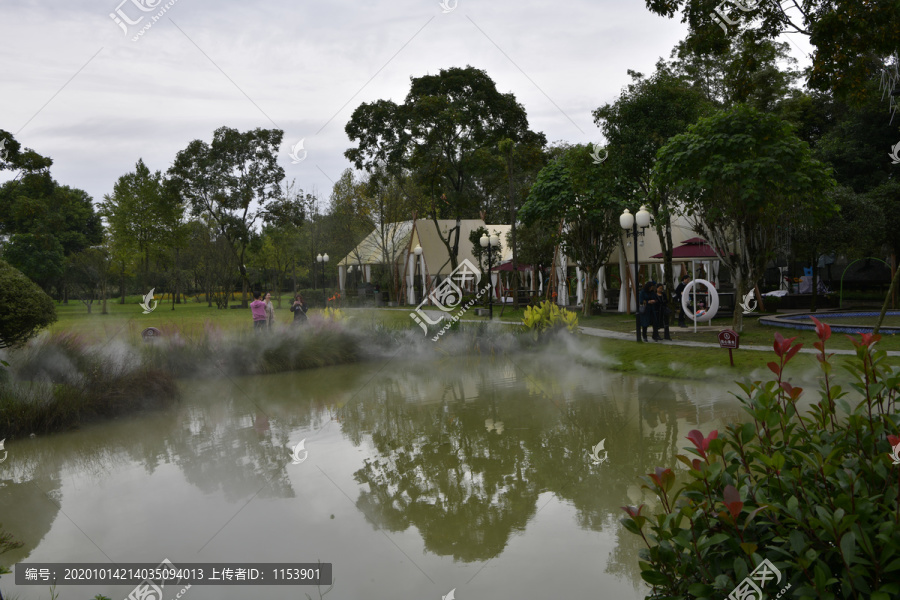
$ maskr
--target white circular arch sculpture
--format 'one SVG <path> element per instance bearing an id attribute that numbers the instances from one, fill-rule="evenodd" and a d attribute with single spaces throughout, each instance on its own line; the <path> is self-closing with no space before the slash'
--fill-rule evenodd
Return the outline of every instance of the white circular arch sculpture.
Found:
<path id="1" fill-rule="evenodd" d="M 701 279 L 696 279 L 689 282 L 682 293 L 681 301 L 683 310 L 693 321 L 702 323 L 711 321 L 715 316 L 719 307 L 719 299 L 718 294 L 715 288 L 709 281 Z M 705 314 L 698 317 L 695 311 L 690 311 L 688 304 L 689 294 L 696 284 L 701 284 L 705 286 L 709 293 L 709 306 Z"/>

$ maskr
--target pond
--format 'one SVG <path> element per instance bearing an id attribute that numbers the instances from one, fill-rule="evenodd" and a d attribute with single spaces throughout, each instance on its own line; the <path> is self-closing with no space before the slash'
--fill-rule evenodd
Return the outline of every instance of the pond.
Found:
<path id="1" fill-rule="evenodd" d="M 255 562 L 332 562 L 335 586 L 325 599 L 439 599 L 455 589 L 456 600 L 495 598 L 642 598 L 648 589 L 640 579 L 636 555 L 643 542 L 620 525 L 622 504 L 655 503 L 636 478 L 658 466 L 675 466 L 689 430 L 709 431 L 744 418 L 732 384 L 660 380 L 605 371 L 589 360 L 544 354 L 412 361 L 408 358 L 269 376 L 181 382 L 182 402 L 172 410 L 132 416 L 66 433 L 7 443 L 8 458 L 0 467 L 0 523 L 25 545 L 0 557 L 5 566 L 19 562 L 172 563 Z M 188 599 L 321 598 L 315 586 L 194 586 L 182 596 Z M 100 593 L 119 600 L 135 586 L 60 586 L 60 600 L 84 600 Z M 49 587 L 13 586 L 12 575 L 2 577 L 2 591 L 24 600 L 49 597 Z M 294 465 L 291 448 L 303 440 L 306 454 Z M 593 446 L 605 439 L 600 465 L 590 457 Z"/>

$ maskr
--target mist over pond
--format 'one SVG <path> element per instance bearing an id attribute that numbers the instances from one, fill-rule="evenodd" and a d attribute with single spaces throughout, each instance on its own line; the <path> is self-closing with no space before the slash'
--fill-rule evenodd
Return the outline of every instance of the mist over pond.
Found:
<path id="1" fill-rule="evenodd" d="M 658 466 L 674 466 L 690 429 L 708 431 L 744 417 L 729 385 L 654 379 L 604 371 L 595 361 L 548 354 L 416 360 L 407 356 L 386 361 L 264 376 L 179 381 L 182 402 L 169 409 L 124 418 L 72 432 L 7 443 L 10 458 L 0 466 L 0 513 L 5 528 L 26 545 L 1 557 L 2 564 L 21 562 L 191 562 L 331 562 L 336 585 L 327 598 L 439 598 L 455 587 L 457 598 L 599 597 L 642 598 L 644 590 L 636 559 L 641 540 L 619 525 L 622 504 L 655 503 L 636 478 Z M 318 597 L 315 588 L 192 586 L 189 598 L 293 598 Z M 126 597 L 130 586 L 60 587 L 61 598 Z M 26 600 L 48 597 L 47 587 L 12 586 L 12 575 L 6 575 L 2 588 Z M 291 448 L 304 439 L 309 455 L 301 464 L 292 464 Z M 590 450 L 603 439 L 608 459 L 594 465 Z"/>

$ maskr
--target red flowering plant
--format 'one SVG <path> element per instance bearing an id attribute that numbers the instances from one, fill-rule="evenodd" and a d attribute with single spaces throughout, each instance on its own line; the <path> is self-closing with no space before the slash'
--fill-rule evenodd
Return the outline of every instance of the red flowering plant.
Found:
<path id="1" fill-rule="evenodd" d="M 684 467 L 676 471 L 662 466 L 641 480 L 661 501 L 661 514 L 642 514 L 643 507 L 625 507 L 624 527 L 645 541 L 640 563 L 642 578 L 652 586 L 651 598 L 724 598 L 767 558 L 783 575 L 777 588 L 763 590 L 769 599 L 790 583 L 790 599 L 846 598 L 884 600 L 900 596 L 900 465 L 891 450 L 900 442 L 900 416 L 896 402 L 900 391 L 900 367 L 887 365 L 886 353 L 875 348 L 879 336 L 865 334 L 853 339 L 857 356 L 848 367 L 853 382 L 846 389 L 836 381 L 826 344 L 831 335 L 830 327 L 814 318 L 817 339 L 814 346 L 821 371 L 819 397 L 803 415 L 796 407 L 805 390 L 791 383 L 785 372 L 802 345 L 777 333 L 773 348 L 777 359 L 767 365 L 774 375 L 773 380 L 738 383 L 743 393 L 739 397 L 750 419 L 712 432 L 689 431 L 687 453 L 676 457 Z"/>

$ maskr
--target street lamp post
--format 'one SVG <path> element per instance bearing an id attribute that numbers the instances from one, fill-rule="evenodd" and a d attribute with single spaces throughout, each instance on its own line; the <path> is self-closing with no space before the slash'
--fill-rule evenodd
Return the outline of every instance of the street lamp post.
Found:
<path id="1" fill-rule="evenodd" d="M 488 285 L 490 289 L 489 294 L 489 319 L 492 320 L 492 301 L 493 297 L 492 274 L 492 250 L 500 245 L 500 238 L 496 235 L 491 235 L 490 238 L 487 234 L 483 234 L 479 240 L 480 244 L 483 248 L 488 248 L 488 261 L 489 265 L 488 276 Z"/>
<path id="2" fill-rule="evenodd" d="M 632 230 L 634 245 L 634 263 L 635 267 L 634 271 L 633 284 L 636 302 L 635 319 L 636 317 L 636 342 L 642 342 L 641 331 L 641 317 L 639 309 L 638 282 L 639 263 L 637 237 L 638 237 L 638 227 L 645 228 L 649 226 L 651 216 L 644 205 L 640 209 L 635 216 L 626 208 L 620 217 L 620 225 L 625 231 Z M 626 302 L 628 301 L 626 294 Z"/>
<path id="3" fill-rule="evenodd" d="M 413 287 L 415 293 L 416 282 L 418 278 L 419 261 L 422 254 L 423 250 L 418 243 L 414 249 L 414 253 L 416 257 L 415 262 L 415 266 L 413 280 Z M 419 301 L 418 295 L 415 295 L 415 302 Z M 424 295 L 424 288 L 421 293 Z"/>
<path id="4" fill-rule="evenodd" d="M 317 261 L 322 264 L 322 280 L 323 288 L 322 286 L 323 294 L 323 298 L 326 308 L 327 306 L 327 295 L 325 291 L 325 264 L 329 261 L 329 257 L 327 253 L 323 254 L 325 255 L 319 254 L 316 259 Z"/>

